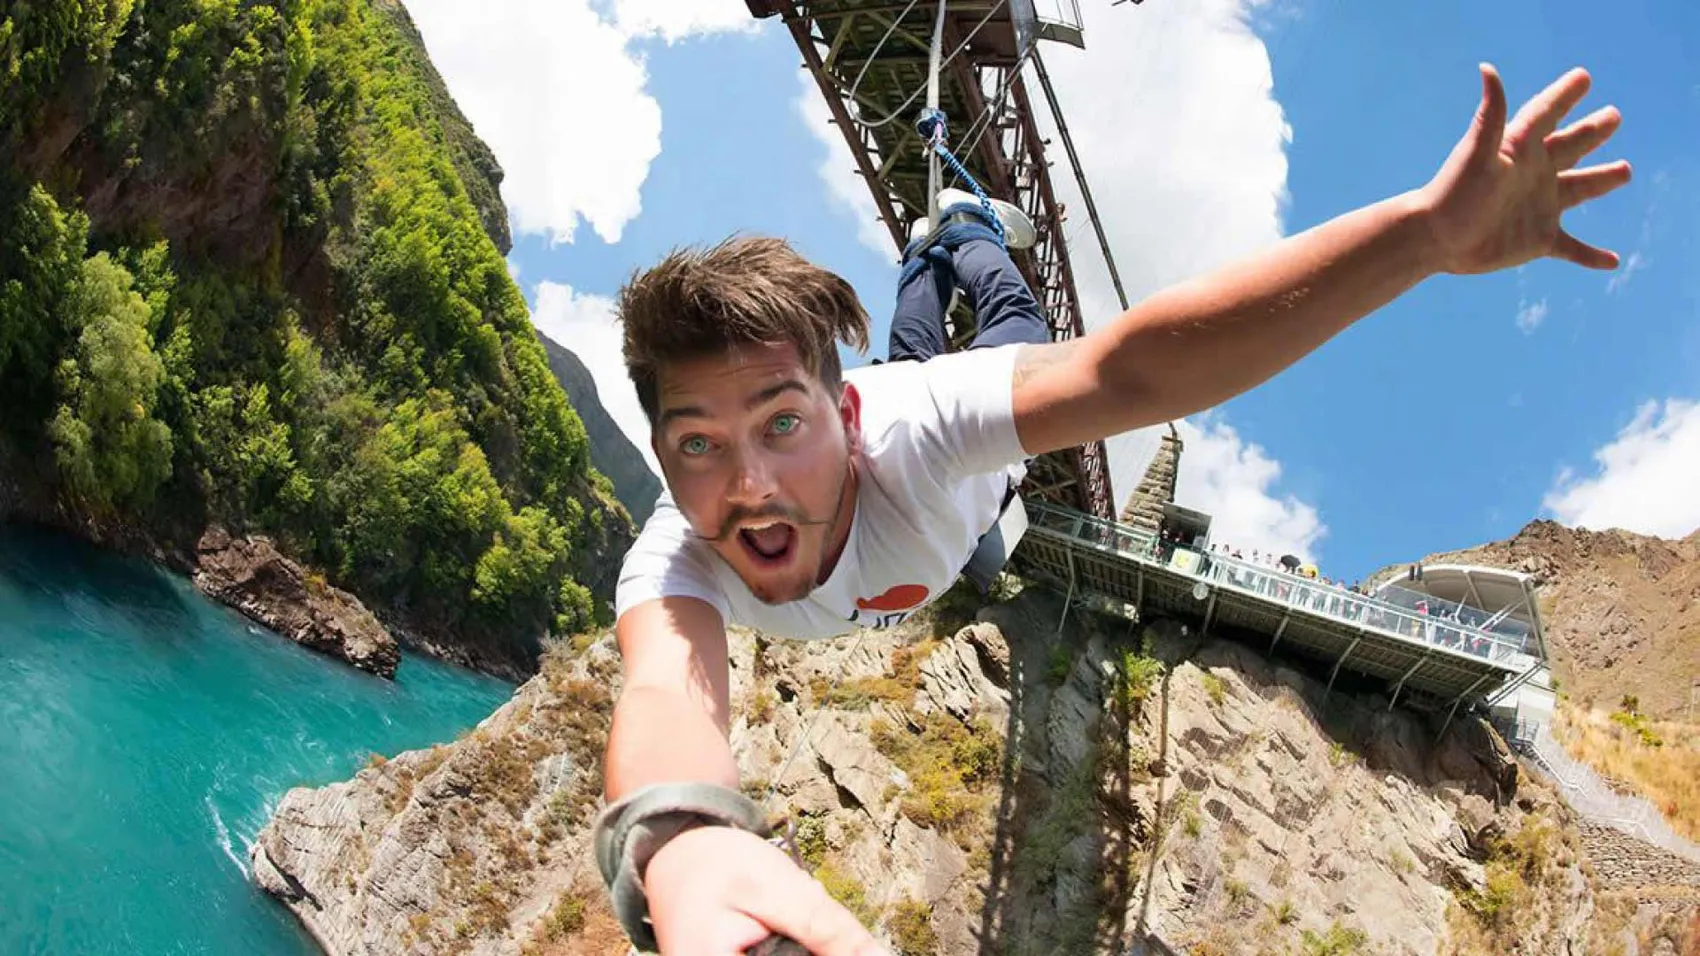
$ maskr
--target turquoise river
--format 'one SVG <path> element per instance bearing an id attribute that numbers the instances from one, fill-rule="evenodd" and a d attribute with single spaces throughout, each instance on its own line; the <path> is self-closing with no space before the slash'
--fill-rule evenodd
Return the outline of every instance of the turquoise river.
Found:
<path id="1" fill-rule="evenodd" d="M 392 684 L 300 648 L 197 594 L 186 580 L 141 561 L 120 558 L 57 535 L 0 526 L 0 955 L 311 954 L 318 951 L 291 917 L 247 880 L 247 849 L 281 796 L 291 787 L 321 785 L 350 777 L 376 752 L 387 755 L 452 739 L 490 714 L 512 691 L 511 685 L 410 654 Z"/>

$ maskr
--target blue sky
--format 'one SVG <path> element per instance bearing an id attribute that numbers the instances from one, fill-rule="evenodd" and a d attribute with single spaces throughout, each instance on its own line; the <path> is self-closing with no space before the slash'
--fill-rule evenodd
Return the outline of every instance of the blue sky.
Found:
<path id="1" fill-rule="evenodd" d="M 1637 168 L 1632 184 L 1566 219 L 1577 235 L 1617 251 L 1635 267 L 1608 276 L 1545 260 L 1508 275 L 1433 280 L 1364 322 L 1294 369 L 1224 409 L 1237 426 L 1281 459 L 1288 491 L 1319 504 L 1331 531 L 1323 553 L 1349 575 L 1396 556 L 1420 554 L 1511 534 L 1539 512 L 1562 467 L 1591 472 L 1593 451 L 1613 440 L 1645 402 L 1700 393 L 1700 244 L 1700 7 L 1672 2 L 1591 5 L 1575 2 L 1356 4 L 1319 0 L 1298 21 L 1282 25 L 1270 39 L 1278 94 L 1297 132 L 1290 152 L 1290 228 L 1298 230 L 1428 174 L 1457 135 L 1479 90 L 1472 66 L 1482 59 L 1498 65 L 1514 106 L 1571 65 L 1589 67 L 1596 85 L 1576 116 L 1610 102 L 1622 109 L 1625 126 L 1594 160 L 1628 158 Z M 1666 534 L 1693 530 L 1700 460 L 1689 456 L 1688 503 L 1674 500 L 1675 487 L 1654 495 L 1658 507 L 1687 512 Z M 1516 323 L 1520 309 L 1544 313 L 1538 326 L 1526 331 Z M 1627 496 L 1637 485 L 1602 490 Z"/>
<path id="2" fill-rule="evenodd" d="M 1571 65 L 1588 66 L 1596 87 L 1574 118 L 1610 101 L 1624 111 L 1624 130 L 1591 162 L 1628 157 L 1637 167 L 1633 183 L 1566 221 L 1583 238 L 1615 249 L 1633 265 L 1609 276 L 1549 261 L 1493 277 L 1437 278 L 1352 329 L 1273 381 L 1189 423 L 1181 498 L 1220 515 L 1218 538 L 1315 554 L 1330 575 L 1350 580 L 1384 564 L 1508 536 L 1536 516 L 1678 536 L 1700 527 L 1700 229 L 1700 9 L 1688 4 L 1544 2 L 1391 4 L 1150 0 L 1138 6 L 1083 0 L 1089 49 L 1046 51 L 1134 297 L 1365 203 L 1423 183 L 1466 127 L 1480 91 L 1474 64 L 1491 60 L 1505 77 L 1513 108 Z M 409 4 L 451 89 L 510 174 L 504 189 L 517 229 L 511 262 L 542 328 L 592 362 L 618 362 L 608 300 L 630 274 L 677 245 L 711 242 L 737 231 L 782 235 L 853 282 L 876 319 L 876 349 L 882 349 L 895 269 L 870 222 L 865 188 L 855 179 L 789 36 L 775 21 L 750 21 L 742 0 L 509 0 L 468 9 L 453 0 L 414 0 Z M 1114 311 L 1087 231 L 1073 245 L 1092 322 Z M 627 404 L 617 367 L 598 377 L 618 418 Z"/>

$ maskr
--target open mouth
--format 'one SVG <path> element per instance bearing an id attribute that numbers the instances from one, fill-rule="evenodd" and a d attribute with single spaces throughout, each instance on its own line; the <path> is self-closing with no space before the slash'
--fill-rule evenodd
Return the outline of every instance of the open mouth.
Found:
<path id="1" fill-rule="evenodd" d="M 740 530 L 738 536 L 749 556 L 759 565 L 774 566 L 782 564 L 789 558 L 795 548 L 796 530 L 792 525 L 776 521 L 763 525 L 746 527 Z"/>

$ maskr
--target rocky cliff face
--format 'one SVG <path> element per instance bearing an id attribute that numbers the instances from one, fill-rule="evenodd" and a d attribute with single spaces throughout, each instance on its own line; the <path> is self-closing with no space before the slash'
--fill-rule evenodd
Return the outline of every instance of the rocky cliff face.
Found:
<path id="1" fill-rule="evenodd" d="M 750 794 L 771 797 L 812 873 L 904 954 L 1185 952 L 1190 953 L 1690 953 L 1700 942 L 1692 892 L 1676 886 L 1648 898 L 1597 886 L 1566 809 L 1524 774 L 1488 727 L 1458 720 L 1437 745 L 1436 724 L 1372 698 L 1326 697 L 1320 681 L 1235 643 L 1201 640 L 1173 621 L 1141 624 L 1071 612 L 1059 638 L 1060 601 L 1032 589 L 966 617 L 952 602 L 894 632 L 870 632 L 831 643 L 794 644 L 740 631 L 733 636 L 734 747 Z M 543 672 L 465 740 L 380 761 L 347 783 L 290 792 L 253 849 L 256 878 L 298 914 L 330 953 L 623 953 L 586 843 L 618 664 L 609 636 L 552 651 Z"/>
<path id="2" fill-rule="evenodd" d="M 1651 716 L 1679 716 L 1688 705 L 1690 684 L 1700 680 L 1700 531 L 1682 540 L 1667 540 L 1616 530 L 1597 532 L 1536 520 L 1508 540 L 1430 556 L 1425 563 L 1471 563 L 1510 568 L 1535 576 L 1548 641 L 1562 688 L 1585 706 L 1592 702 L 1610 710 L 1626 693 L 1638 696 L 1641 711 Z M 1376 575 L 1401 574 L 1404 565 Z"/>
<path id="3" fill-rule="evenodd" d="M 269 539 L 263 537 L 233 538 L 221 528 L 210 529 L 197 544 L 198 564 L 192 579 L 198 590 L 237 609 L 254 620 L 308 648 L 346 661 L 359 669 L 393 679 L 401 655 L 396 641 L 358 600 L 281 555 Z"/>

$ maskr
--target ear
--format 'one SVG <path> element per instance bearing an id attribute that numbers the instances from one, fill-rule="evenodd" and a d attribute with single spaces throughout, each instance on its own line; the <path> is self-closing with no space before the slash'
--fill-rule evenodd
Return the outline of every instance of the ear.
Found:
<path id="1" fill-rule="evenodd" d="M 853 455 L 862 452 L 861 403 L 859 392 L 854 384 L 845 381 L 842 387 L 838 405 L 848 449 Z"/>

